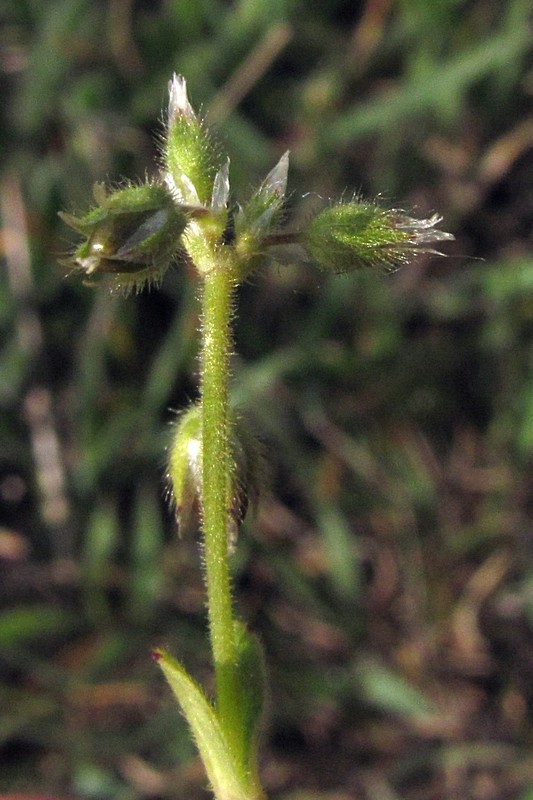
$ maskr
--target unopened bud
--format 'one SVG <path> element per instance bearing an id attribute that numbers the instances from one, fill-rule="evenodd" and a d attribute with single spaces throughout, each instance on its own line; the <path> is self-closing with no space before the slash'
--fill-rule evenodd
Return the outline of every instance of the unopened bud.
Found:
<path id="1" fill-rule="evenodd" d="M 196 116 L 188 99 L 185 78 L 175 75 L 169 83 L 169 103 L 167 132 L 163 155 L 165 163 L 165 179 L 176 200 L 187 205 L 209 206 L 212 198 L 214 181 L 219 166 L 216 149 L 212 142 L 204 125 Z"/>
<path id="2" fill-rule="evenodd" d="M 323 269 L 344 273 L 367 267 L 393 271 L 405 264 L 409 264 L 419 253 L 443 254 L 428 246 L 436 242 L 455 239 L 452 234 L 434 228 L 443 219 L 435 214 L 430 219 L 417 220 L 400 211 L 384 209 L 373 203 L 356 199 L 349 203 L 334 205 L 322 211 L 310 221 L 303 238 L 303 242 L 314 261 Z"/>
<path id="3" fill-rule="evenodd" d="M 174 427 L 173 441 L 170 450 L 170 456 L 167 475 L 169 492 L 169 496 L 175 509 L 179 532 L 187 531 L 194 527 L 195 518 L 198 513 L 198 506 L 202 483 L 202 460 L 201 413 L 199 405 L 194 405 L 181 415 Z"/>
<path id="4" fill-rule="evenodd" d="M 154 182 L 141 185 L 132 185 L 107 194 L 102 184 L 96 184 L 94 194 L 98 205 L 82 217 L 76 217 L 70 214 L 60 213 L 62 220 L 86 239 L 64 263 L 76 270 L 81 270 L 89 277 L 103 275 L 108 276 L 111 288 L 128 291 L 141 288 L 145 284 L 158 284 L 171 263 L 178 258 L 182 250 L 181 236 L 189 221 L 187 211 L 178 207 L 165 187 Z"/>
<path id="5" fill-rule="evenodd" d="M 201 410 L 199 405 L 194 405 L 181 415 L 176 425 L 171 446 L 167 478 L 170 498 L 174 506 L 180 531 L 187 531 L 195 527 L 195 518 L 200 511 L 199 505 L 202 492 L 202 455 Z M 232 548 L 236 540 L 239 526 L 243 521 L 249 506 L 254 506 L 257 502 L 263 475 L 263 460 L 260 446 L 244 419 L 231 414 L 230 453 L 231 459 L 228 465 L 227 506 L 228 514 L 228 545 Z"/>
<path id="6" fill-rule="evenodd" d="M 235 236 L 235 250 L 241 266 L 241 273 L 240 277 L 244 277 L 257 266 L 257 260 L 264 255 L 265 245 L 269 238 L 276 230 L 282 214 L 285 199 L 289 161 L 289 155 L 288 150 L 268 174 L 259 188 L 247 203 L 237 211 L 234 222 Z"/>

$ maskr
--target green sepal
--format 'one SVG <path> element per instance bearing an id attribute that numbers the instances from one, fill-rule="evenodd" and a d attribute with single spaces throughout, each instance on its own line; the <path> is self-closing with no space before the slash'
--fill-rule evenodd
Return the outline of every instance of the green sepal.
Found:
<path id="1" fill-rule="evenodd" d="M 169 127 L 165 149 L 165 162 L 168 172 L 173 178 L 176 186 L 186 186 L 192 194 L 188 197 L 185 188 L 183 192 L 184 196 L 189 202 L 195 202 L 196 199 L 192 193 L 192 186 L 196 190 L 197 200 L 202 205 L 207 206 L 210 202 L 214 180 L 218 166 L 213 156 L 212 146 L 208 137 L 207 132 L 199 121 L 179 118 Z M 189 183 L 185 184 L 184 177 L 188 178 Z"/>
<path id="2" fill-rule="evenodd" d="M 217 800 L 251 800 L 247 774 L 238 764 L 231 751 L 216 712 L 202 690 L 181 665 L 166 652 L 162 650 L 155 650 L 154 659 L 159 663 L 172 690 L 186 718 L 197 746 L 213 791 Z"/>
<path id="3" fill-rule="evenodd" d="M 231 468 L 229 472 L 228 497 L 230 546 L 235 546 L 239 527 L 245 518 L 249 507 L 254 511 L 257 507 L 261 490 L 267 481 L 266 466 L 263 450 L 260 443 L 246 418 L 239 411 L 234 410 L 230 411 L 230 426 Z"/>

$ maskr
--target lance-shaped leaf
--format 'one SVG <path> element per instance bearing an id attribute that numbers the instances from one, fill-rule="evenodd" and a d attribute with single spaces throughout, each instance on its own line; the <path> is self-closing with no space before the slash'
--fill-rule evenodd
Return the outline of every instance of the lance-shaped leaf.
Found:
<path id="1" fill-rule="evenodd" d="M 174 694 L 187 720 L 201 756 L 212 789 L 217 800 L 251 800 L 248 783 L 248 776 L 236 762 L 229 747 L 215 710 L 201 689 L 180 664 L 163 650 L 155 650 L 154 657 L 161 667 Z"/>

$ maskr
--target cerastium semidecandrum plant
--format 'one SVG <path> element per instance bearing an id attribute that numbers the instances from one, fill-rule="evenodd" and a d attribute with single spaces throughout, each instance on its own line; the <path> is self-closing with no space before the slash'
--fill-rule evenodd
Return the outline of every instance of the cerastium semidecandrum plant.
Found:
<path id="1" fill-rule="evenodd" d="M 215 676 L 215 698 L 212 702 L 179 662 L 161 649 L 154 653 L 188 721 L 217 800 L 258 800 L 264 796 L 258 773 L 257 738 L 265 691 L 265 673 L 261 645 L 234 615 L 230 569 L 231 550 L 249 498 L 260 489 L 261 473 L 255 444 L 243 421 L 233 416 L 229 403 L 231 332 L 235 288 L 279 246 L 295 244 L 322 269 L 342 273 L 368 267 L 391 270 L 408 263 L 420 252 L 434 252 L 433 243 L 454 238 L 435 228 L 441 217 L 419 220 L 358 197 L 325 207 L 296 231 L 281 229 L 288 168 L 287 152 L 244 205 L 229 204 L 229 161 L 220 159 L 206 129 L 189 104 L 184 79 L 175 75 L 169 85 L 169 110 L 158 178 L 144 183 L 133 183 L 109 192 L 99 183 L 94 190 L 96 206 L 82 217 L 62 213 L 62 219 L 84 237 L 68 261 L 69 266 L 89 278 L 103 278 L 112 290 L 137 291 L 144 285 L 158 285 L 170 265 L 192 265 L 201 288 L 201 389 L 199 402 L 183 413 L 175 427 L 168 470 L 178 525 L 196 505 L 200 508 L 210 640 Z"/>

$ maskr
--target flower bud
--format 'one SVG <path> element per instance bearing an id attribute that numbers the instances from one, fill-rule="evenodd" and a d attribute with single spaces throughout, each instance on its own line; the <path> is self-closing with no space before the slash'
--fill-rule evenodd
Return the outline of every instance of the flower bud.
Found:
<path id="1" fill-rule="evenodd" d="M 196 213 L 184 236 L 184 246 L 190 259 L 200 274 L 208 272 L 213 268 L 213 253 L 223 238 L 228 222 L 227 204 L 229 195 L 229 159 L 220 166 L 217 150 L 210 138 L 205 125 L 197 118 L 187 97 L 186 83 L 183 77 L 174 75 L 169 84 L 169 101 L 167 130 L 163 150 L 163 178 L 176 203 L 190 206 Z"/>
<path id="2" fill-rule="evenodd" d="M 133 288 L 140 289 L 144 283 L 158 284 L 170 264 L 177 259 L 182 251 L 181 236 L 189 221 L 187 210 L 176 205 L 167 189 L 156 182 L 140 185 L 132 185 L 107 194 L 102 184 L 95 184 L 94 195 L 98 205 L 81 218 L 59 212 L 63 221 L 86 238 L 77 248 L 72 257 L 64 262 L 75 269 L 84 271 L 87 276 L 108 275 L 112 289 L 122 289 L 128 292 Z"/>
<path id="3" fill-rule="evenodd" d="M 181 415 L 174 429 L 173 441 L 171 446 L 167 477 L 170 498 L 175 509 L 179 532 L 190 530 L 194 525 L 194 520 L 198 513 L 198 500 L 201 492 L 202 480 L 202 465 L 201 458 L 202 454 L 201 437 L 201 410 L 198 405 L 194 405 Z"/>
<path id="4" fill-rule="evenodd" d="M 435 215 L 428 219 L 417 220 L 397 210 L 382 209 L 376 204 L 357 199 L 348 203 L 334 205 L 322 211 L 311 220 L 303 237 L 303 242 L 312 258 L 320 268 L 339 273 L 344 273 L 367 267 L 394 271 L 399 267 L 410 262 L 420 253 L 443 255 L 426 244 L 454 239 L 453 235 L 433 228 L 442 220 L 441 216 Z"/>
<path id="5" fill-rule="evenodd" d="M 170 452 L 167 477 L 170 497 L 175 508 L 176 516 L 180 532 L 195 528 L 194 521 L 198 514 L 202 483 L 202 456 L 201 409 L 199 405 L 194 405 L 181 415 L 176 425 Z M 241 417 L 231 414 L 231 423 L 230 444 L 231 459 L 228 468 L 227 505 L 228 513 L 228 545 L 232 548 L 236 540 L 239 526 L 243 521 L 249 506 L 257 503 L 262 478 L 263 462 L 261 450 L 247 423 Z"/>
<path id="6" fill-rule="evenodd" d="M 169 100 L 167 133 L 164 148 L 164 159 L 166 172 L 165 179 L 177 201 L 193 206 L 208 206 L 211 200 L 218 167 L 216 149 L 211 140 L 205 127 L 195 114 L 187 96 L 186 82 L 183 77 L 175 75 L 169 83 Z"/>
<path id="7" fill-rule="evenodd" d="M 285 199 L 289 161 L 289 155 L 288 150 L 281 158 L 277 164 L 268 174 L 259 188 L 244 207 L 238 209 L 234 219 L 235 241 L 235 250 L 241 266 L 241 277 L 244 277 L 255 268 L 257 260 L 264 255 L 265 243 L 270 235 L 275 232 L 281 216 Z"/>

